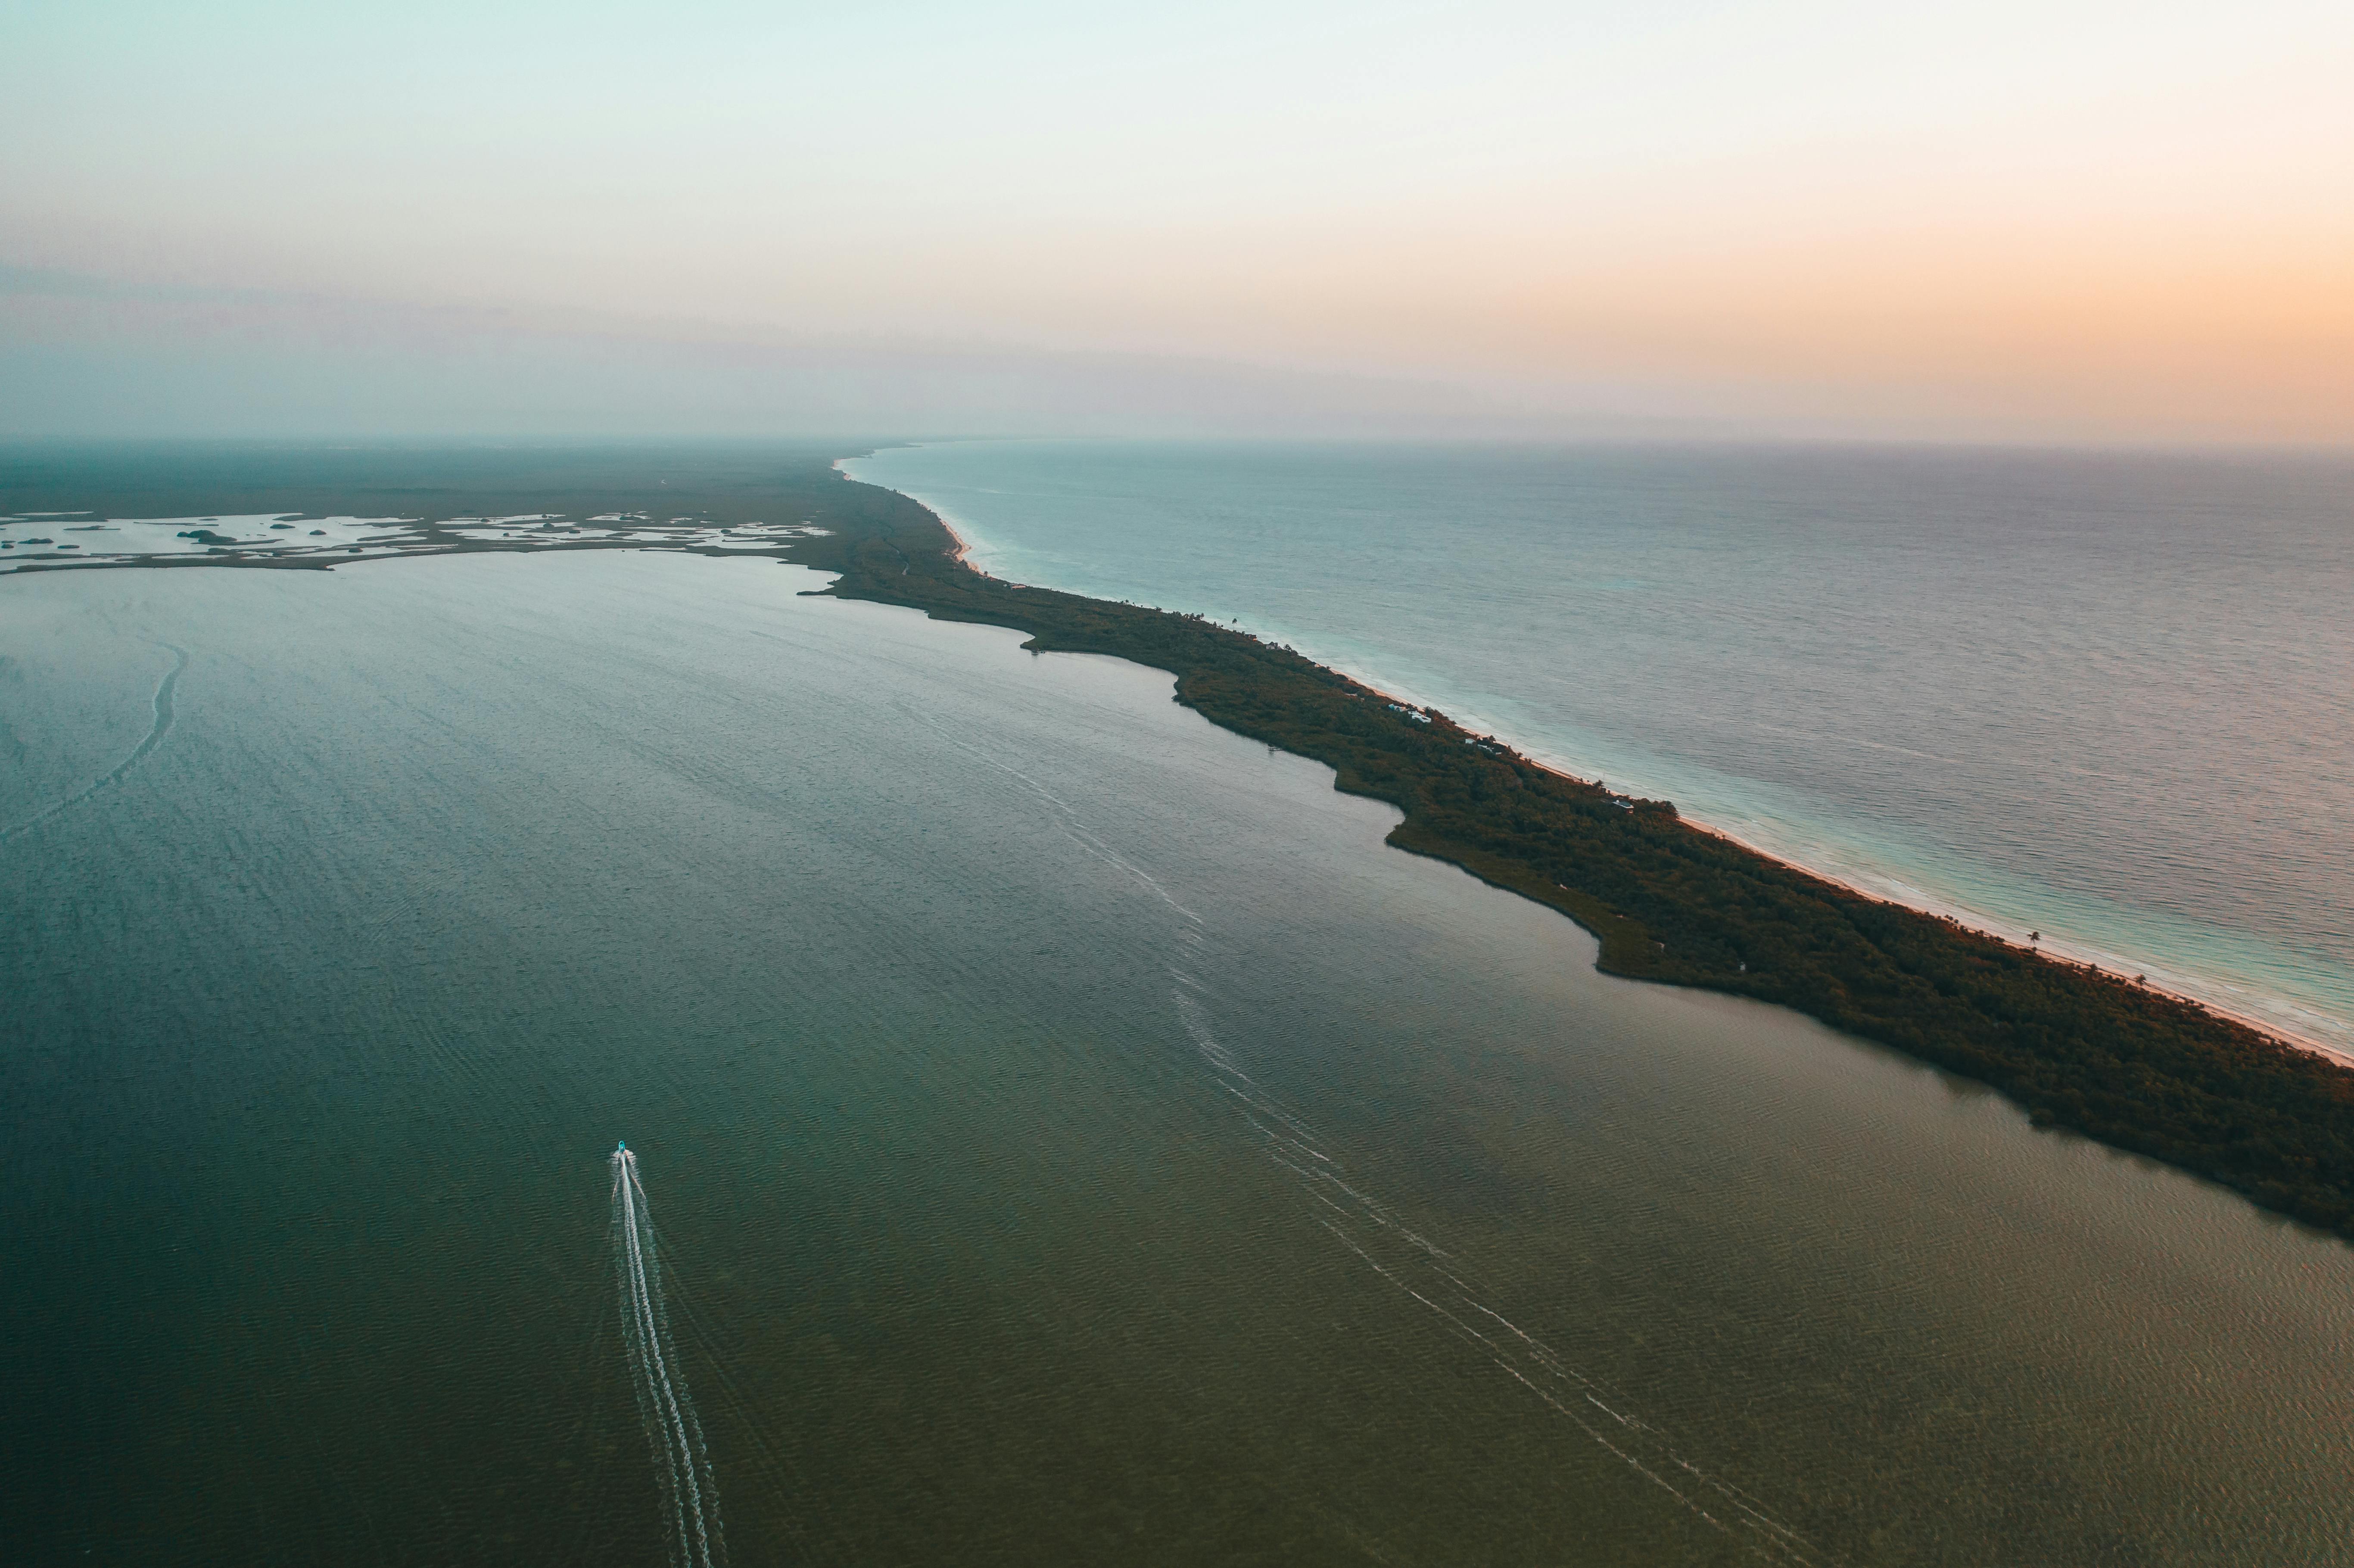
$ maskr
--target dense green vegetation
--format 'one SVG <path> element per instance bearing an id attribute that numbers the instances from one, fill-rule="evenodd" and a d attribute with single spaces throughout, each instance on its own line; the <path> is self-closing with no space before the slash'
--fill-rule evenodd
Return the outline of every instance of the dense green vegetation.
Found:
<path id="1" fill-rule="evenodd" d="M 1390 801 L 1406 814 L 1390 842 L 1458 864 L 1491 883 L 1561 909 L 1601 938 L 1601 968 L 1615 974 L 1726 991 L 1781 1004 L 2001 1089 L 2041 1124 L 2065 1127 L 2219 1181 L 2268 1208 L 2354 1235 L 2354 1073 L 2182 1001 L 1837 886 L 1681 821 L 1670 803 L 1629 800 L 1545 769 L 1437 714 L 1417 715 L 1299 654 L 1191 616 L 1014 585 L 976 573 L 953 557 L 951 538 L 926 508 L 894 493 L 844 482 L 811 500 L 836 534 L 792 554 L 843 574 L 832 592 L 1029 631 L 1034 648 L 1108 653 L 1173 673 L 1179 699 L 1221 726 L 1334 767 L 1339 789 Z"/>

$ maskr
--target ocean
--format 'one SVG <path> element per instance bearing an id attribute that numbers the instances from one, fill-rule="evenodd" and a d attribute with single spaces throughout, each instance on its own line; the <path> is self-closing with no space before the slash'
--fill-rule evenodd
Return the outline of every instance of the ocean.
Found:
<path id="1" fill-rule="evenodd" d="M 917 496 L 953 524 L 980 567 L 1018 581 L 1213 615 L 1501 736 L 1537 758 L 1680 809 L 1763 850 L 1868 890 L 2153 980 L 2314 1044 L 2354 1050 L 2354 458 L 1817 448 L 1458 447 L 1007 441 L 894 447 L 842 466 L 854 476 Z"/>
<path id="2" fill-rule="evenodd" d="M 1999 1096 L 1767 1006 L 1600 977 L 1591 939 L 1560 916 L 1381 843 L 1394 812 L 1172 704 L 1167 676 L 1103 658 L 1023 653 L 1017 634 L 803 595 L 822 578 L 774 562 L 605 552 L 371 562 L 334 571 L 80 571 L 0 578 L 0 1236 L 11 1304 L 0 1534 L 20 1563 L 2285 1563 L 2354 1557 L 2354 1253 L 2179 1173 L 2030 1125 Z M 610 1156 L 625 1138 L 643 1186 L 624 1204 Z"/>

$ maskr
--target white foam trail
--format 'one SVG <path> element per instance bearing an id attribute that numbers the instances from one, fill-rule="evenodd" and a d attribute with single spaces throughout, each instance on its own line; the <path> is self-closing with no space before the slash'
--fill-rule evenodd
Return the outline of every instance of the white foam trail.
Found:
<path id="1" fill-rule="evenodd" d="M 611 1156 L 614 1255 L 627 1343 L 636 1396 L 668 1509 L 667 1531 L 674 1543 L 673 1561 L 689 1568 L 715 1568 L 726 1556 L 718 1514 L 716 1481 L 698 1418 L 686 1389 L 668 1326 L 650 1212 L 633 1153 L 620 1148 Z"/>

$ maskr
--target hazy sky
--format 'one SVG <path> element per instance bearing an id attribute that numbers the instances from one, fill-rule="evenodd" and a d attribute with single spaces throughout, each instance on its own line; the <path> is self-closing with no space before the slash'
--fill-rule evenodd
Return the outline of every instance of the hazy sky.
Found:
<path id="1" fill-rule="evenodd" d="M 2013 3 L 1320 4 L 734 5 L 0 3 L 0 432 L 1264 429 L 1534 433 L 1680 429 L 2009 439 L 2354 440 L 2354 3 Z"/>

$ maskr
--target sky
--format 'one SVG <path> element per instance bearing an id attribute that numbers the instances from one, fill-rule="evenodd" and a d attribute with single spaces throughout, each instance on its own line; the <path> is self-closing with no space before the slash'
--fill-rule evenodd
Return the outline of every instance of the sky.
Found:
<path id="1" fill-rule="evenodd" d="M 2354 444 L 2354 4 L 2282 0 L 1917 4 L 1829 0 L 1410 4 L 1280 0 L 1153 7 L 1060 5 L 407 4 L 0 4 L 0 435 L 942 434 L 1723 435 L 2009 441 Z"/>

